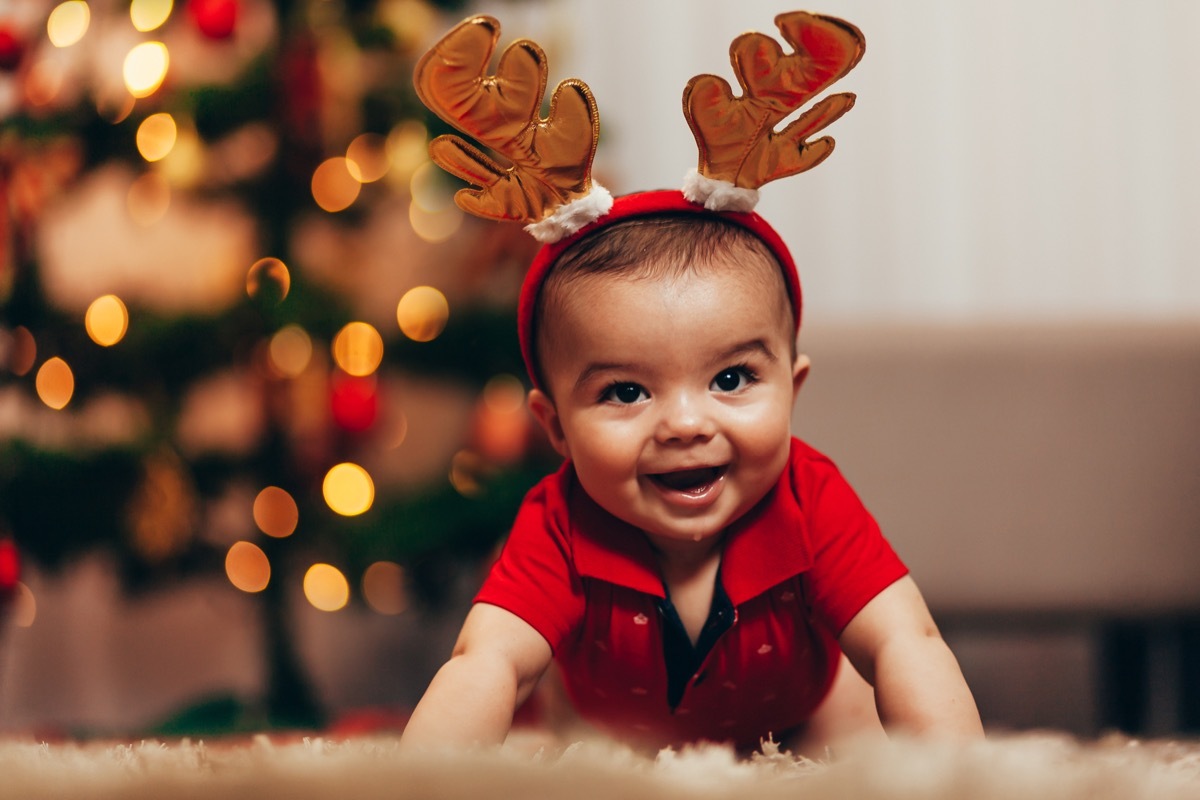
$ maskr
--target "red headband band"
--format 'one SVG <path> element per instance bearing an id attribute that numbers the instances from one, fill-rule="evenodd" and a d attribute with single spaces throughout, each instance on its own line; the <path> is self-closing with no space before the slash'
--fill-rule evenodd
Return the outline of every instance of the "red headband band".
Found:
<path id="1" fill-rule="evenodd" d="M 713 211 L 690 201 L 677 189 L 634 193 L 616 198 L 609 212 L 572 235 L 544 246 L 538 251 L 523 282 L 518 304 L 518 331 L 521 350 L 527 372 L 534 387 L 542 388 L 537 368 L 535 348 L 535 308 L 540 291 L 551 268 L 564 251 L 585 237 L 623 219 L 667 213 L 687 213 L 723 219 L 748 230 L 765 244 L 780 264 L 792 304 L 796 333 L 800 327 L 802 299 L 799 277 L 793 258 L 779 234 L 760 216 L 753 212 Z"/>

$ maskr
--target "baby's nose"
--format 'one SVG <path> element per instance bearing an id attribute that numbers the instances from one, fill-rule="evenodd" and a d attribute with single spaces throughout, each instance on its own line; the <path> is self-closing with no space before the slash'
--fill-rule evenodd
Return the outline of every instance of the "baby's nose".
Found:
<path id="1" fill-rule="evenodd" d="M 681 392 L 672 397 L 670 401 L 662 406 L 657 433 L 658 440 L 663 443 L 687 443 L 711 438 L 716 432 L 715 420 L 709 411 L 705 398 L 698 398 L 690 394 Z"/>

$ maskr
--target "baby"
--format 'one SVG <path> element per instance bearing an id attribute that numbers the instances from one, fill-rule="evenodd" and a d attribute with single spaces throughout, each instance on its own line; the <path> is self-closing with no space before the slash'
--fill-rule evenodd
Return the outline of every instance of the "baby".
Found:
<path id="1" fill-rule="evenodd" d="M 570 700 L 582 717 L 606 733 L 653 747 L 699 740 L 727 742 L 748 750 L 770 735 L 810 754 L 844 737 L 885 726 L 907 732 L 978 735 L 982 728 L 971 696 L 912 579 L 838 470 L 827 458 L 790 435 L 791 408 L 810 367 L 795 345 L 799 319 L 799 285 L 790 255 L 772 229 L 756 214 L 708 211 L 673 191 L 620 197 L 604 220 L 558 246 L 545 247 L 530 274 L 532 302 L 522 316 L 523 338 L 532 343 L 530 409 L 566 463 L 529 493 L 505 547 L 478 595 L 449 662 L 438 672 L 404 733 L 406 743 L 503 742 L 517 709 L 555 658 Z"/>
<path id="2" fill-rule="evenodd" d="M 599 121 L 590 91 L 579 80 L 560 83 L 546 120 L 540 118 L 546 73 L 544 54 L 532 41 L 515 42 L 502 54 L 496 74 L 485 74 L 500 28 L 492 17 L 472 17 L 447 34 L 418 64 L 414 80 L 421 99 L 448 122 L 510 158 L 506 169 L 458 137 L 439 137 L 429 149 L 437 163 L 480 188 L 459 192 L 458 204 L 479 216 L 529 221 L 529 230 L 545 242 L 525 278 L 518 313 L 518 333 L 531 383 L 528 406 L 565 463 L 527 495 L 503 550 L 475 599 L 450 660 L 436 675 L 404 732 L 406 745 L 499 744 L 553 660 L 577 716 L 606 734 L 649 748 L 706 740 L 749 751 L 771 736 L 799 752 L 817 755 L 846 737 L 888 730 L 977 737 L 982 729 L 972 697 L 915 584 L 849 485 L 828 459 L 790 434 L 793 405 L 810 367 L 796 346 L 801 314 L 801 286 L 793 258 L 776 231 L 752 210 L 762 183 L 809 169 L 830 153 L 831 139 L 807 139 L 854 105 L 850 93 L 829 95 L 778 132 L 774 126 L 858 63 L 864 49 L 860 30 L 840 19 L 790 11 L 775 19 L 793 54 L 762 34 L 743 34 L 730 47 L 742 97 L 716 76 L 696 76 L 684 90 L 684 109 L 700 150 L 700 164 L 680 191 L 641 192 L 616 199 L 589 180 Z"/>

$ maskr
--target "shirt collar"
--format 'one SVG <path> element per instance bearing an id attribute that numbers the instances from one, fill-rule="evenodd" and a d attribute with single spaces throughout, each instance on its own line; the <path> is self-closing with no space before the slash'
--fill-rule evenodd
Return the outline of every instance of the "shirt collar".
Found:
<path id="1" fill-rule="evenodd" d="M 808 570 L 812 564 L 805 516 L 793 487 L 791 458 L 779 481 L 757 505 L 730 526 L 726 534 L 720 575 L 728 596 L 735 607 L 788 579 Z M 636 528 L 616 518 L 600 507 L 583 491 L 571 470 L 568 486 L 568 502 L 572 527 L 575 565 L 581 575 L 598 579 L 660 598 L 665 596 L 660 570 L 648 539 Z"/>

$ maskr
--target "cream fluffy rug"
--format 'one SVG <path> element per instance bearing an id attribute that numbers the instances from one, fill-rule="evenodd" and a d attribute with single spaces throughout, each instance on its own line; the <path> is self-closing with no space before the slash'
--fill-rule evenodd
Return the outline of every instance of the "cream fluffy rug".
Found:
<path id="1" fill-rule="evenodd" d="M 712 747 L 662 753 L 653 761 L 601 743 L 576 744 L 561 753 L 532 755 L 519 749 L 432 757 L 398 753 L 396 738 L 315 739 L 280 744 L 261 737 L 235 742 L 143 742 L 131 745 L 0 743 L 0 799 L 83 798 L 134 800 L 141 798 L 284 798 L 302 800 L 309 798 L 418 798 L 422 800 L 494 798 L 619 798 L 623 800 L 715 800 L 719 798 L 804 798 L 896 798 L 928 800 L 947 798 L 1078 800 L 1200 798 L 1200 745 L 1109 739 L 1087 745 L 1057 736 L 1024 735 L 965 746 L 899 740 L 851 750 L 828 763 L 801 761 L 776 752 L 739 762 L 725 749 Z"/>

